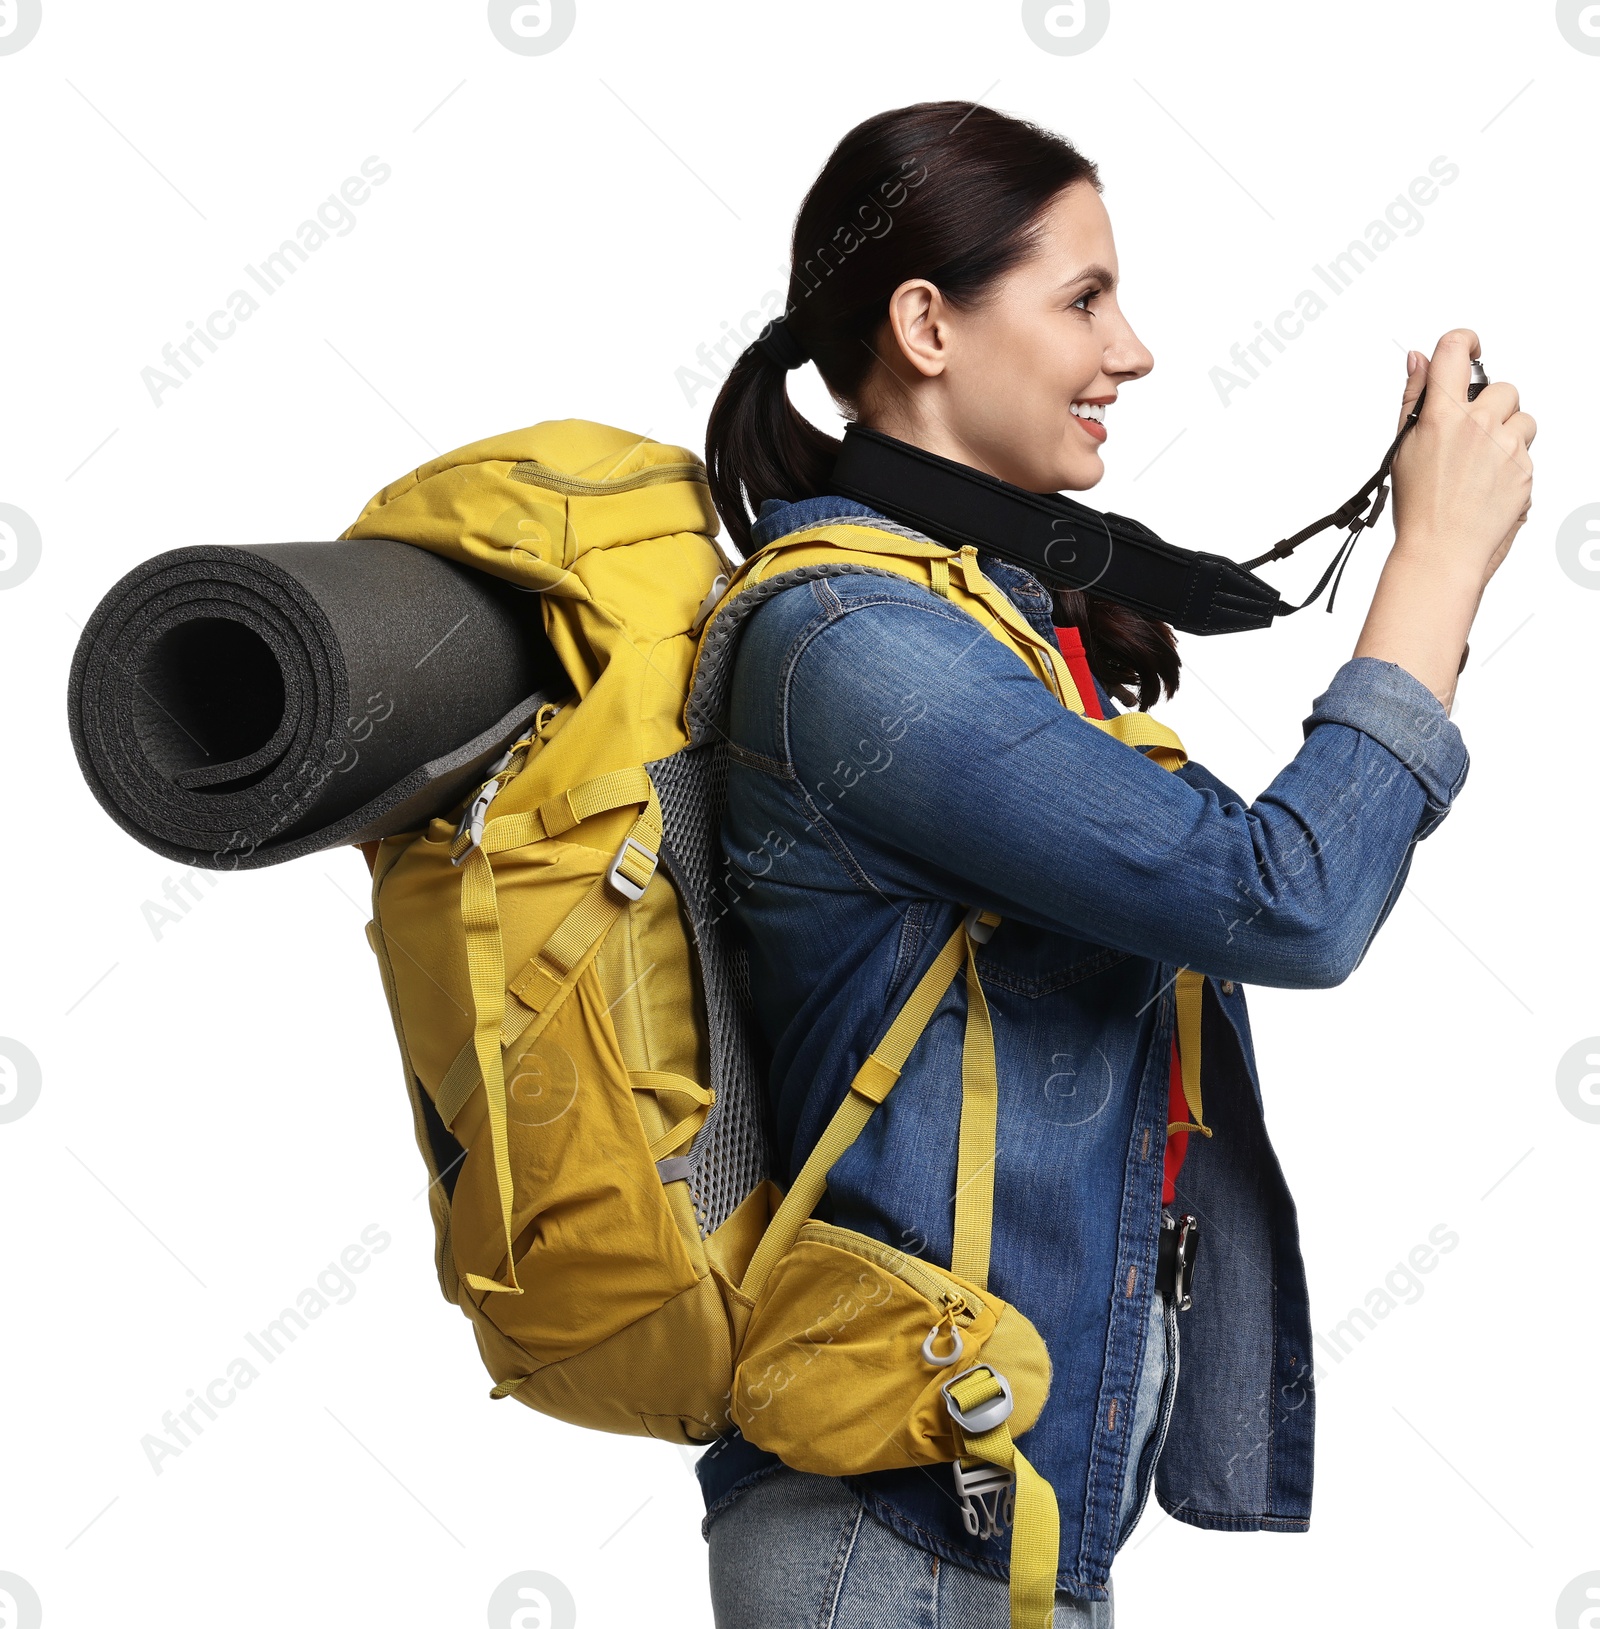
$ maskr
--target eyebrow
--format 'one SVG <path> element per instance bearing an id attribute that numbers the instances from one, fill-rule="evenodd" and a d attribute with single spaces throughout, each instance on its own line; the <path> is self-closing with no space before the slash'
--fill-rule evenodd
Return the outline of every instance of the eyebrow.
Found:
<path id="1" fill-rule="evenodd" d="M 1097 281 L 1103 284 L 1108 291 L 1115 288 L 1117 278 L 1109 269 L 1099 264 L 1092 264 L 1082 269 L 1079 274 L 1060 285 L 1059 291 L 1087 281 Z"/>

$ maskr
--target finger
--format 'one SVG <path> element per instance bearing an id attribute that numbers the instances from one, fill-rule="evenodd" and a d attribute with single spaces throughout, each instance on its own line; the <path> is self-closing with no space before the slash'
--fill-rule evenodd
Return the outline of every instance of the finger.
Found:
<path id="1" fill-rule="evenodd" d="M 1399 423 L 1403 425 L 1416 403 L 1426 385 L 1428 374 L 1428 360 L 1421 352 L 1413 350 L 1407 353 L 1408 373 L 1400 410 Z"/>
<path id="2" fill-rule="evenodd" d="M 1503 423 L 1507 422 L 1518 413 L 1520 406 L 1520 396 L 1515 386 L 1504 380 L 1487 385 L 1479 394 L 1474 405 L 1480 405 L 1484 412 Z"/>
<path id="3" fill-rule="evenodd" d="M 1437 345 L 1428 370 L 1429 376 L 1435 385 L 1423 410 L 1430 418 L 1465 402 L 1472 360 L 1479 352 L 1478 336 L 1469 329 L 1454 329 L 1443 335 Z"/>
<path id="4" fill-rule="evenodd" d="M 1535 418 L 1526 412 L 1518 411 L 1505 421 L 1507 428 L 1515 432 L 1521 440 L 1524 447 L 1531 447 L 1537 433 L 1537 426 Z"/>

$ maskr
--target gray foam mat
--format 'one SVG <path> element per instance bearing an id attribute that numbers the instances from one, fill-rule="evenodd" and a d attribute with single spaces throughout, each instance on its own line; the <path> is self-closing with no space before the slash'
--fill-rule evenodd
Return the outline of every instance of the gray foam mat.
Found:
<path id="1" fill-rule="evenodd" d="M 544 634 L 537 596 L 399 541 L 355 540 L 182 548 L 154 557 L 127 574 L 102 599 L 83 630 L 71 669 L 68 701 L 70 733 L 85 780 L 107 813 L 143 845 L 182 863 L 213 869 L 254 868 L 423 826 L 462 801 L 491 762 L 545 701 L 562 699 L 569 687 Z"/>

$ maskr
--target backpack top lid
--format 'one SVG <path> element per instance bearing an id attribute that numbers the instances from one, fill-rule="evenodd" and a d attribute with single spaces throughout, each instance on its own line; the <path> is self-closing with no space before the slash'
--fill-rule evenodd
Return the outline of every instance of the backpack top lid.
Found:
<path id="1" fill-rule="evenodd" d="M 375 494 L 343 537 L 385 537 L 409 543 L 512 582 L 538 595 L 546 632 L 580 702 L 594 700 L 585 714 L 589 774 L 649 762 L 676 752 L 686 743 L 680 714 L 692 664 L 696 623 L 718 580 L 731 570 L 712 540 L 719 527 L 703 464 L 690 451 L 610 426 L 569 418 L 550 421 L 469 444 L 424 465 Z"/>
<path id="2" fill-rule="evenodd" d="M 583 598 L 583 586 L 568 575 L 586 553 L 679 532 L 715 535 L 718 525 L 703 464 L 690 450 L 578 418 L 545 422 L 481 440 L 440 456 L 380 490 L 365 506 L 344 538 L 387 537 L 404 540 L 526 587 Z"/>

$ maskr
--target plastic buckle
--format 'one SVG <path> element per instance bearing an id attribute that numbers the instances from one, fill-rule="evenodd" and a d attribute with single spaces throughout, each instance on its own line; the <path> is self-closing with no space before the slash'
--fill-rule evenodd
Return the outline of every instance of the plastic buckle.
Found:
<path id="1" fill-rule="evenodd" d="M 501 788 L 499 777 L 511 763 L 518 743 L 512 743 L 488 768 L 488 778 L 483 782 L 458 823 L 456 834 L 457 839 L 470 835 L 470 844 L 458 854 L 452 856 L 452 864 L 459 867 L 481 843 L 487 810 Z"/>
<path id="2" fill-rule="evenodd" d="M 943 1384 L 940 1388 L 950 1415 L 963 1430 L 972 1435 L 982 1435 L 1003 1423 L 1013 1413 L 1014 1403 L 1012 1390 L 1007 1379 L 988 1364 L 981 1363 L 970 1367 Z M 969 1376 L 987 1372 L 1001 1388 L 997 1395 L 977 1404 L 970 1410 L 964 1411 L 951 1395 L 951 1388 Z"/>
<path id="3" fill-rule="evenodd" d="M 658 864 L 658 856 L 631 836 L 625 838 L 606 874 L 606 881 L 616 892 L 629 901 L 636 901 L 642 898 Z M 630 849 L 636 850 L 648 862 L 649 872 L 644 883 L 635 883 L 623 874 L 620 868 Z"/>
<path id="4" fill-rule="evenodd" d="M 491 779 L 483 784 L 463 815 L 457 827 L 456 837 L 470 836 L 470 843 L 459 854 L 452 856 L 452 864 L 459 867 L 481 844 L 487 811 L 502 785 L 497 779 Z"/>
<path id="5" fill-rule="evenodd" d="M 1015 1520 L 1015 1480 L 1012 1474 L 1000 1467 L 981 1462 L 968 1470 L 959 1458 L 952 1465 L 953 1477 L 965 1528 L 970 1534 L 981 1540 L 995 1536 Z"/>
<path id="6" fill-rule="evenodd" d="M 984 923 L 980 920 L 984 913 L 981 907 L 975 907 L 966 914 L 963 925 L 966 933 L 976 943 L 982 945 L 990 941 L 999 922 Z"/>
<path id="7" fill-rule="evenodd" d="M 698 609 L 688 631 L 692 634 L 698 634 L 728 589 L 730 580 L 726 573 L 718 573 Z"/>

